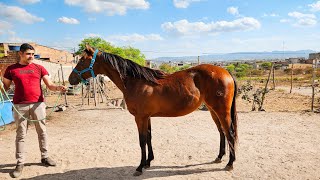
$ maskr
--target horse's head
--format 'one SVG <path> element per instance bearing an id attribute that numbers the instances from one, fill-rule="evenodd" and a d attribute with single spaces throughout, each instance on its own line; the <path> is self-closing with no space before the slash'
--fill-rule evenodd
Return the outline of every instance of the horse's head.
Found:
<path id="1" fill-rule="evenodd" d="M 95 77 L 97 73 L 94 71 L 98 69 L 96 63 L 95 64 L 97 53 L 98 55 L 98 50 L 94 50 L 93 48 L 88 45 L 86 45 L 86 49 L 84 50 L 78 63 L 73 70 L 69 77 L 69 83 L 72 85 L 76 85 L 80 83 L 81 82 L 86 83 L 88 78 L 93 77 Z"/>

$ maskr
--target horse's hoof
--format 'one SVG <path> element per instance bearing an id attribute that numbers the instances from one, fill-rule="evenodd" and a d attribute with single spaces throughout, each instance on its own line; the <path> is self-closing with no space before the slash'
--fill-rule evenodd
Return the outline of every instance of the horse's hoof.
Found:
<path id="1" fill-rule="evenodd" d="M 150 168 L 150 165 L 145 165 L 144 168 L 146 169 Z"/>
<path id="2" fill-rule="evenodd" d="M 227 166 L 223 169 L 226 171 L 232 171 L 233 170 L 233 166 L 231 165 L 232 166 L 228 165 L 225 165 Z"/>
<path id="3" fill-rule="evenodd" d="M 142 175 L 142 172 L 138 171 L 137 171 L 132 175 L 134 176 L 138 176 Z"/>
<path id="4" fill-rule="evenodd" d="M 223 161 L 219 158 L 217 158 L 212 162 L 215 163 L 221 163 Z"/>

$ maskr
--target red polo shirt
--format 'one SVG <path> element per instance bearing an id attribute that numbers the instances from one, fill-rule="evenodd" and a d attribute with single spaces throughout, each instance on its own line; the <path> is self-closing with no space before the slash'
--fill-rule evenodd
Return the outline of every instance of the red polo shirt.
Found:
<path id="1" fill-rule="evenodd" d="M 11 65 L 6 69 L 4 76 L 6 78 L 13 81 L 15 85 L 15 90 L 13 99 L 13 103 L 16 104 L 27 104 L 31 103 L 42 102 L 44 101 L 44 97 L 41 88 L 41 80 L 43 76 L 48 75 L 48 73 L 46 69 L 42 66 L 37 64 L 32 63 L 27 65 L 22 65 L 18 63 Z"/>

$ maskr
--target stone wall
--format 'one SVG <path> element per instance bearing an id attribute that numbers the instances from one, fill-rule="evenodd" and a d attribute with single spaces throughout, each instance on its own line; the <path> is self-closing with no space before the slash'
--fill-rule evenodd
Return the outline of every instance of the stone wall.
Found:
<path id="1" fill-rule="evenodd" d="M 0 59 L 0 64 L 13 64 L 17 62 L 18 62 L 20 57 L 19 58 L 18 52 L 14 51 L 8 51 L 7 54 L 8 55 L 1 58 Z"/>

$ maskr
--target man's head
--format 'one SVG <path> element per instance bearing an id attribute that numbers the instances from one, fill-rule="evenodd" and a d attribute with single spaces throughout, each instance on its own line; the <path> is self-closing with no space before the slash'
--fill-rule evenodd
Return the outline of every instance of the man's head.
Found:
<path id="1" fill-rule="evenodd" d="M 20 46 L 19 56 L 20 54 L 20 64 L 26 65 L 32 63 L 33 58 L 34 60 L 34 54 L 35 52 L 34 47 L 27 43 L 25 43 Z"/>

